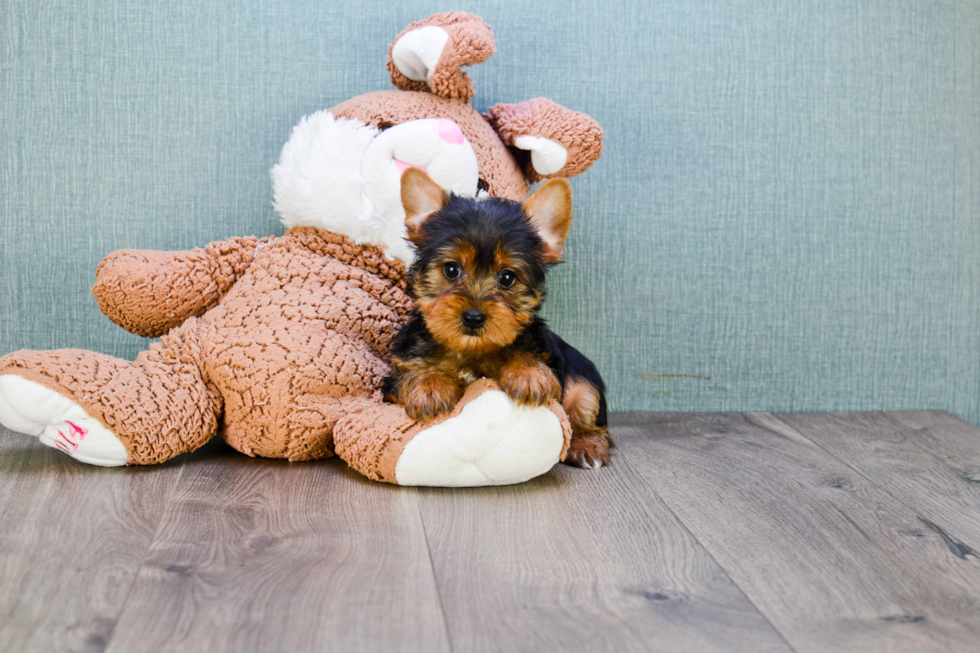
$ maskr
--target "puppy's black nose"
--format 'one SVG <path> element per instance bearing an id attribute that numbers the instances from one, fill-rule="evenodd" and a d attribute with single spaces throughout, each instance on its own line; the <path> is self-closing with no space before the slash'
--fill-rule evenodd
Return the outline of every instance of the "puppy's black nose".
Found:
<path id="1" fill-rule="evenodd" d="M 473 329 L 477 329 L 483 326 L 486 321 L 486 317 L 484 313 L 475 309 L 468 309 L 462 313 L 461 318 L 462 323 L 467 327 Z"/>

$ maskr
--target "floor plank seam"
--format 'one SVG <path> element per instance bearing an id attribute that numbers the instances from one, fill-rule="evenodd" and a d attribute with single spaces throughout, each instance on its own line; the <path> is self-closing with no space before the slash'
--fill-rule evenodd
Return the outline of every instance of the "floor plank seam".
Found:
<path id="1" fill-rule="evenodd" d="M 442 614 L 443 628 L 445 632 L 450 652 L 454 652 L 455 650 L 448 623 L 448 618 L 443 601 L 442 593 L 432 554 L 432 547 L 431 547 L 420 500 L 420 492 L 418 488 L 412 488 L 415 496 L 417 512 L 421 524 L 431 571 L 441 614 Z"/>
<path id="2" fill-rule="evenodd" d="M 929 514 L 924 515 L 924 510 L 891 491 L 888 487 L 877 481 L 845 459 L 838 456 L 802 433 L 795 427 L 781 419 L 778 414 L 769 414 L 774 418 L 806 439 L 821 451 L 840 463 L 902 505 L 909 509 L 921 522 L 931 524 L 937 516 Z M 945 540 L 951 540 L 959 546 L 964 546 L 972 552 L 980 550 L 980 543 L 973 542 L 969 543 L 963 542 L 972 538 L 963 538 L 960 534 L 956 534 L 956 540 L 950 537 L 944 529 L 939 530 L 943 532 L 935 531 Z M 909 427 L 897 421 L 891 420 L 897 425 L 907 430 Z M 947 546 L 954 555 L 953 547 L 947 541 Z M 937 458 L 944 465 L 946 463 Z M 760 424 L 760 428 L 766 428 Z"/>
<path id="3" fill-rule="evenodd" d="M 153 535 L 144 552 L 142 560 L 135 573 L 128 589 L 120 610 L 111 629 L 105 639 L 105 644 L 102 651 L 108 651 L 118 625 L 129 604 L 129 600 L 152 548 L 160 534 L 164 524 L 164 519 L 171 500 L 176 491 L 185 470 L 189 454 L 184 454 L 173 483 L 168 492 L 163 506 L 160 513 L 160 518 Z"/>
<path id="4" fill-rule="evenodd" d="M 678 523 L 702 549 L 745 599 L 786 645 L 789 650 L 799 653 L 798 649 L 789 642 L 786 637 L 734 579 L 729 572 L 719 561 L 714 554 L 691 530 L 670 505 L 656 490 L 639 470 L 622 456 L 617 456 L 617 462 L 626 464 L 661 502 Z M 633 427 L 625 427 L 633 431 L 633 437 L 645 437 L 640 429 Z"/>

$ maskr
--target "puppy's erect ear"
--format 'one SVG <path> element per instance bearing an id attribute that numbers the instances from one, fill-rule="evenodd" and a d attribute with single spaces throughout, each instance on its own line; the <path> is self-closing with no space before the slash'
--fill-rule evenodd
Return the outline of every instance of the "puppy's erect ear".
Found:
<path id="1" fill-rule="evenodd" d="M 561 259 L 564 241 L 568 235 L 570 229 L 572 216 L 572 197 L 570 184 L 563 179 L 552 179 L 546 183 L 524 202 L 524 209 L 545 244 L 545 254 L 547 263 L 558 263 Z"/>
<path id="2" fill-rule="evenodd" d="M 405 213 L 408 238 L 416 245 L 420 245 L 419 238 L 421 229 L 426 220 L 433 214 L 445 206 L 449 199 L 449 195 L 422 170 L 415 167 L 408 167 L 401 176 L 401 200 Z"/>

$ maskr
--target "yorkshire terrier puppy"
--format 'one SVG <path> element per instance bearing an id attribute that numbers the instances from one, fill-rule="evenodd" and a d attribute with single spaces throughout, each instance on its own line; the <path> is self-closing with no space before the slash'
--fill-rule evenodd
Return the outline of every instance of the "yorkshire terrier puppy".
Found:
<path id="1" fill-rule="evenodd" d="M 409 272 L 417 309 L 392 343 L 392 373 L 385 382 L 385 398 L 402 404 L 410 417 L 425 422 L 453 409 L 467 385 L 482 377 L 493 378 L 517 404 L 539 406 L 559 399 L 570 420 L 573 432 L 565 462 L 586 469 L 609 465 L 609 448 L 612 442 L 608 432 L 604 384 L 594 364 L 549 329 L 538 313 L 545 297 L 545 276 L 549 267 L 560 262 L 564 242 L 571 224 L 571 188 L 563 178 L 547 182 L 523 204 L 500 198 L 471 199 L 448 194 L 418 168 L 408 168 L 401 177 L 401 198 L 405 210 L 408 238 L 417 246 L 417 256 Z"/>

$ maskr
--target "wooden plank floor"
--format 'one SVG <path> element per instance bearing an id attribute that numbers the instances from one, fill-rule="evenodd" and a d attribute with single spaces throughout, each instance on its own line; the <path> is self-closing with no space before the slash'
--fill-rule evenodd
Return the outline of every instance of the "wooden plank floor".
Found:
<path id="1" fill-rule="evenodd" d="M 193 454 L 153 468 L 101 469 L 81 465 L 27 437 L 0 430 L 0 651 L 635 651 L 980 651 L 980 450 L 980 430 L 943 412 L 836 414 L 621 414 L 613 416 L 614 466 L 597 472 L 562 467 L 521 486 L 461 490 L 400 488 L 368 482 L 336 460 L 305 464 L 249 459 L 216 442 Z"/>

